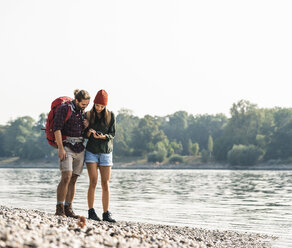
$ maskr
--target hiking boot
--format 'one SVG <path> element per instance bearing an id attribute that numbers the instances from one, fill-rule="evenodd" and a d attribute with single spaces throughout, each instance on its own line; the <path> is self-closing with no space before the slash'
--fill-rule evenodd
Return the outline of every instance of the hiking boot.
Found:
<path id="1" fill-rule="evenodd" d="M 59 216 L 66 217 L 64 210 L 64 205 L 62 204 L 57 204 L 56 207 L 56 211 L 55 215 Z"/>
<path id="2" fill-rule="evenodd" d="M 71 204 L 69 205 L 65 205 L 64 208 L 65 215 L 68 217 L 71 217 L 77 219 L 81 216 L 77 215 L 73 212 L 72 206 Z"/>
<path id="3" fill-rule="evenodd" d="M 96 220 L 97 221 L 101 221 L 101 220 L 96 214 L 94 208 L 92 208 L 88 210 L 88 219 Z"/>
<path id="4" fill-rule="evenodd" d="M 109 211 L 105 211 L 107 212 L 103 213 L 103 221 L 114 222 L 116 222 L 116 220 L 115 220 L 111 217 L 111 213 Z"/>

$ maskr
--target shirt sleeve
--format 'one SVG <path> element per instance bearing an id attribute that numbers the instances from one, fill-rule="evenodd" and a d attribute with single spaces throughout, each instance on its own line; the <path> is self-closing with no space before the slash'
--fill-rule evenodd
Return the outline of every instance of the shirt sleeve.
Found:
<path id="1" fill-rule="evenodd" d="M 105 134 L 107 140 L 113 140 L 115 136 L 116 128 L 116 121 L 115 116 L 113 112 L 111 112 L 111 123 L 108 134 Z"/>
<path id="2" fill-rule="evenodd" d="M 62 105 L 64 106 L 60 106 L 57 110 L 55 114 L 54 122 L 53 126 L 53 130 L 54 132 L 58 130 L 62 130 L 64 128 L 66 116 L 68 111 L 68 107 L 70 107 L 67 105 Z"/>

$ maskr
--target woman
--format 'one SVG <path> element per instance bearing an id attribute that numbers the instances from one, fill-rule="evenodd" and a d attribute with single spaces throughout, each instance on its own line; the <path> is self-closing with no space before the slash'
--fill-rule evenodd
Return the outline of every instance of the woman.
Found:
<path id="1" fill-rule="evenodd" d="M 103 221 L 116 222 L 111 216 L 109 209 L 109 200 L 110 196 L 109 191 L 109 183 L 111 172 L 112 161 L 113 141 L 115 134 L 115 117 L 113 113 L 107 110 L 108 96 L 107 92 L 104 90 L 99 90 L 94 100 L 94 106 L 90 111 L 86 113 L 86 117 L 89 122 L 86 134 L 88 141 L 86 146 L 85 161 L 90 181 L 88 192 L 88 218 L 94 220 L 100 221 L 100 219 L 95 212 L 94 208 L 95 190 L 98 177 L 98 169 L 99 169 L 101 178 L 102 194 L 103 215 L 102 216 Z"/>

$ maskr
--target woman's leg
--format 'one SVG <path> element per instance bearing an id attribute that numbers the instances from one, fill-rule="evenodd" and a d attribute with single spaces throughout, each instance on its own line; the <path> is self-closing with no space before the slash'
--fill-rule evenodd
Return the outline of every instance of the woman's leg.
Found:
<path id="1" fill-rule="evenodd" d="M 109 187 L 109 183 L 111 172 L 111 166 L 99 166 L 100 173 L 101 177 L 102 197 L 102 201 L 103 209 L 104 212 L 107 212 L 109 208 L 109 202 L 110 196 Z"/>
<path id="2" fill-rule="evenodd" d="M 96 163 L 86 163 L 89 179 L 90 180 L 89 185 L 87 198 L 88 200 L 88 207 L 89 209 L 93 208 L 94 204 L 95 194 L 96 183 L 97 185 L 98 174 L 97 170 L 98 164 Z"/>

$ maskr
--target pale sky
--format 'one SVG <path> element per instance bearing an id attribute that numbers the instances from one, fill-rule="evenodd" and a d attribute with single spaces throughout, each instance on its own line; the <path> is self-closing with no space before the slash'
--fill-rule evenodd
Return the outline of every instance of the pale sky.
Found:
<path id="1" fill-rule="evenodd" d="M 122 108 L 132 109 L 135 115 L 142 117 L 146 114 L 164 116 L 183 109 L 190 114 L 212 114 L 223 113 L 228 115 L 232 104 L 242 99 L 248 100 L 260 107 L 292 107 L 292 58 L 292 1 L 247 0 L 243 1 L 197 0 L 159 0 L 95 1 L 60 0 L 54 1 L 0 0 L 0 73 L 1 107 L 0 124 L 5 124 L 9 121 L 21 116 L 29 115 L 37 120 L 39 114 L 49 112 L 51 100 L 63 95 L 73 96 L 73 92 L 76 88 L 88 90 L 93 100 L 98 89 L 105 89 L 109 94 L 108 108 L 116 113 Z"/>

